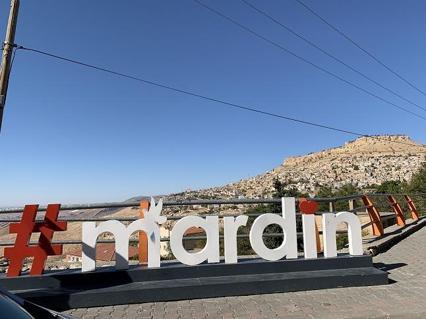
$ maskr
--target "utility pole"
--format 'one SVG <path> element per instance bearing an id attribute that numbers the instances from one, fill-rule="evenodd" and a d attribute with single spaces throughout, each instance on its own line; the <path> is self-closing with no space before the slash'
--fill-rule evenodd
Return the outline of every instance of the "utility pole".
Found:
<path id="1" fill-rule="evenodd" d="M 11 66 L 13 49 L 15 45 L 14 43 L 16 28 L 17 23 L 20 0 L 11 0 L 10 11 L 7 28 L 5 40 L 3 44 L 3 51 L 1 64 L 0 83 L 0 132 L 1 128 L 4 108 L 5 107 L 8 85 Z"/>

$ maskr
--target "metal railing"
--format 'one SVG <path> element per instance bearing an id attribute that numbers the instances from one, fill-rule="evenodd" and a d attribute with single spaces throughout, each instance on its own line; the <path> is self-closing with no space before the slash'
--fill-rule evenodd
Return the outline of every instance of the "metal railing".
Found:
<path id="1" fill-rule="evenodd" d="M 205 206 L 217 205 L 221 206 L 234 205 L 262 205 L 281 204 L 281 198 L 271 198 L 249 199 L 245 198 L 243 199 L 213 199 L 205 200 L 197 199 L 193 200 L 171 201 L 163 201 L 163 207 L 182 207 Z M 364 195 L 374 198 L 384 198 L 389 195 L 399 197 L 406 194 L 357 194 L 348 196 L 324 198 L 308 198 L 312 201 L 329 204 L 329 210 L 315 213 L 317 215 L 321 215 L 326 212 L 335 212 L 334 208 L 338 202 L 346 201 L 348 206 L 344 211 L 351 212 L 359 216 L 367 216 L 367 206 L 354 203 Z M 61 205 L 61 211 L 77 210 L 110 209 L 119 209 L 132 207 L 136 208 L 140 206 L 140 201 L 130 201 L 126 202 L 99 203 L 89 204 Z M 108 216 L 106 217 L 58 217 L 62 221 L 72 222 L 101 221 L 105 221 L 113 219 L 124 222 L 131 222 L 139 218 L 138 216 L 130 217 L 124 217 Z M 23 208 L 0 208 L 0 216 L 9 214 L 16 215 L 22 214 Z M 82 240 L 56 240 L 51 243 L 58 244 L 70 245 L 81 244 Z M 22 218 L 13 216 L 8 218 L 0 217 L 0 221 L 3 225 L 13 222 L 19 222 Z M 211 213 L 209 214 L 193 214 L 202 217 L 214 215 L 219 217 L 236 216 L 242 215 L 243 213 L 229 214 Z M 183 240 L 205 240 L 206 236 L 184 236 Z M 381 217 L 383 221 L 395 218 L 393 213 L 381 213 Z M 422 202 L 426 200 L 426 194 L 422 193 L 409 195 L 413 198 L 421 198 Z M 178 216 L 167 216 L 167 221 L 175 221 L 189 215 L 180 215 Z M 264 233 L 264 237 L 275 237 L 282 236 L 284 233 Z M 9 241 L 0 242 L 0 246 L 13 246 L 15 242 Z M 113 243 L 114 239 L 99 239 L 97 243 Z M 249 213 L 244 215 L 254 218 L 264 213 Z M 238 234 L 237 238 L 248 238 L 249 234 Z M 38 211 L 42 212 L 46 210 L 47 206 L 40 206 Z M 362 225 L 363 230 L 371 225 L 371 222 Z M 169 241 L 169 237 L 162 237 L 160 240 L 164 242 Z M 139 240 L 131 238 L 130 242 L 139 242 Z M 302 236 L 302 232 L 298 232 L 298 237 Z M 112 210 L 111 215 L 119 210 Z M 298 212 L 296 216 L 300 218 L 301 214 Z M 346 233 L 346 231 L 339 231 L 336 233 Z M 36 220 L 44 220 L 40 216 Z M 29 244 L 37 244 L 37 242 L 32 242 Z M 223 239 L 223 235 L 220 235 L 220 239 Z"/>

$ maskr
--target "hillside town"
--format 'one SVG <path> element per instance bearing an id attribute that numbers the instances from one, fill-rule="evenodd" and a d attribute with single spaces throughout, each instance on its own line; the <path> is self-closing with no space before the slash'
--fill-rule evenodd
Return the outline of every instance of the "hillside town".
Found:
<path id="1" fill-rule="evenodd" d="M 223 186 L 195 191 L 189 191 L 170 195 L 166 198 L 176 200 L 200 198 L 208 199 L 219 198 L 270 198 L 273 192 L 273 182 L 276 178 L 290 187 L 294 187 L 300 192 L 315 196 L 321 185 L 337 189 L 346 184 L 351 184 L 361 189 L 380 184 L 386 181 L 394 180 L 407 182 L 425 160 L 426 156 L 426 146 L 416 143 L 407 136 L 401 135 L 381 135 L 383 136 L 362 137 L 353 141 L 348 142 L 343 146 L 317 152 L 302 156 L 288 158 L 279 166 L 263 174 Z"/>

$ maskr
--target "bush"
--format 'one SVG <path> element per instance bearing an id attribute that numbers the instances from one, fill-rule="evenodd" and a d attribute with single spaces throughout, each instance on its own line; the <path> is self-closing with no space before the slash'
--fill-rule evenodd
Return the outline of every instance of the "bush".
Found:
<path id="1" fill-rule="evenodd" d="M 389 181 L 386 181 L 379 185 L 375 187 L 375 193 L 381 193 L 383 194 L 388 193 L 392 194 L 399 193 L 403 193 L 406 191 L 407 187 L 407 183 L 403 181 L 393 180 Z"/>
<path id="2" fill-rule="evenodd" d="M 426 162 L 423 162 L 419 170 L 414 174 L 413 175 L 410 181 L 407 186 L 407 191 L 412 194 L 417 193 L 426 193 Z M 413 197 L 413 200 L 415 203 L 420 214 L 426 214 L 426 196 L 420 196 L 418 197 Z"/>
<path id="3" fill-rule="evenodd" d="M 337 250 L 340 250 L 344 248 L 348 245 L 349 241 L 348 240 L 348 236 L 345 234 L 339 234 L 336 236 L 336 240 Z"/>
<path id="4" fill-rule="evenodd" d="M 325 186 L 321 187 L 317 192 L 316 197 L 323 198 L 337 197 L 341 197 L 359 194 L 361 190 L 352 184 L 349 183 L 344 185 L 340 188 L 336 190 L 332 190 L 332 188 Z M 348 203 L 346 199 L 342 201 L 337 201 L 334 205 L 335 211 L 346 211 L 348 208 Z M 319 210 L 323 212 L 325 211 L 329 211 L 329 202 L 322 202 L 319 206 Z"/>
<path id="5" fill-rule="evenodd" d="M 413 175 L 409 183 L 407 188 L 410 193 L 426 193 L 426 162 L 423 162 L 419 170 L 414 174 Z"/>

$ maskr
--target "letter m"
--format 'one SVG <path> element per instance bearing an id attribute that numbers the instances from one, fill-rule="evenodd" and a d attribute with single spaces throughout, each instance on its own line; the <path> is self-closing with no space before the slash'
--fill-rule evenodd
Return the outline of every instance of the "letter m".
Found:
<path id="1" fill-rule="evenodd" d="M 99 235 L 106 232 L 112 233 L 115 240 L 116 264 L 116 269 L 128 269 L 128 264 L 129 238 L 135 231 L 144 231 L 148 238 L 148 267 L 160 267 L 160 239 L 159 228 L 153 223 L 140 218 L 139 220 L 134 221 L 126 227 L 124 224 L 116 220 L 101 222 L 97 227 L 95 222 L 84 222 L 82 225 L 82 243 L 83 247 L 82 252 L 82 271 L 84 272 L 96 270 L 96 242 Z"/>

